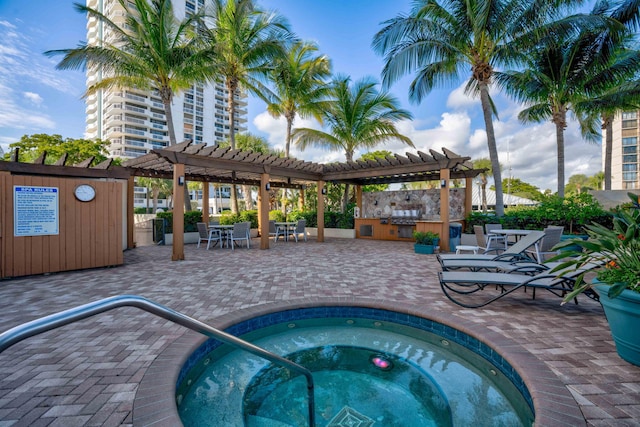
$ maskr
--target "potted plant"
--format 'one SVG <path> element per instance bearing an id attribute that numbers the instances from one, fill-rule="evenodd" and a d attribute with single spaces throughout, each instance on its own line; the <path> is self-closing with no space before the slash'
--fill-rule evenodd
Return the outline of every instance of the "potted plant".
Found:
<path id="1" fill-rule="evenodd" d="M 602 266 L 596 273 L 596 277 L 589 283 L 584 280 L 584 274 L 579 277 L 572 292 L 565 296 L 564 302 L 569 301 L 582 292 L 594 288 L 598 294 L 610 327 L 617 351 L 621 358 L 640 367 L 640 335 L 637 331 L 640 320 L 640 207 L 638 194 L 627 193 L 633 203 L 612 211 L 613 227 L 610 229 L 596 223 L 584 226 L 589 237 L 587 241 L 576 239 L 560 243 L 557 248 L 573 245 L 579 246 L 581 250 L 564 252 L 550 260 L 559 260 L 563 257 L 569 256 L 573 257 L 557 266 L 553 271 L 558 271 L 569 268 L 579 268 L 587 264 L 597 263 Z"/>
<path id="2" fill-rule="evenodd" d="M 434 252 L 435 246 L 437 246 L 439 242 L 439 234 L 434 232 L 429 231 L 423 232 L 414 231 L 413 236 L 415 240 L 414 249 L 415 253 L 426 254 L 433 254 Z"/>

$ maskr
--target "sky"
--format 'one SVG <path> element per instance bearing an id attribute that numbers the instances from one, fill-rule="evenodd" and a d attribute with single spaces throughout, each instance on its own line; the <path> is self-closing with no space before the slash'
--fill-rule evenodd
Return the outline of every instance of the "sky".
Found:
<path id="1" fill-rule="evenodd" d="M 54 69 L 61 57 L 48 58 L 42 54 L 46 50 L 72 48 L 86 40 L 86 16 L 73 10 L 73 0 L 0 0 L 0 145 L 6 152 L 10 143 L 19 141 L 22 136 L 39 133 L 60 134 L 64 138 L 83 138 L 85 122 L 85 106 L 82 98 L 85 88 L 84 72 Z M 411 0 L 257 0 L 263 9 L 276 10 L 286 17 L 299 38 L 318 43 L 319 51 L 331 59 L 333 73 L 349 75 L 354 82 L 364 77 L 372 77 L 379 81 L 384 62 L 371 48 L 372 38 L 385 21 L 410 10 Z M 389 89 L 399 101 L 399 106 L 412 112 L 413 120 L 399 123 L 397 128 L 414 142 L 416 150 L 395 141 L 375 147 L 403 155 L 408 152 L 435 150 L 441 153 L 443 147 L 472 160 L 489 157 L 480 100 L 466 97 L 463 92 L 464 82 L 432 91 L 419 105 L 408 101 L 408 86 L 414 76 L 406 76 Z M 550 122 L 523 125 L 516 118 L 522 107 L 494 89 L 491 93 L 498 108 L 499 120 L 494 121 L 496 137 L 503 178 L 510 176 L 535 185 L 541 190 L 550 189 L 556 191 L 557 159 L 555 126 Z M 602 169 L 600 144 L 588 143 L 581 138 L 576 123 L 572 121 L 565 132 L 565 179 L 575 174 L 593 175 Z M 248 132 L 265 137 L 272 147 L 283 149 L 286 132 L 285 119 L 275 119 L 267 113 L 264 103 L 251 97 L 249 101 Z M 315 148 L 300 151 L 292 146 L 291 155 L 303 160 L 318 162 L 345 161 L 344 154 Z M 314 122 L 297 118 L 293 126 L 318 127 Z"/>

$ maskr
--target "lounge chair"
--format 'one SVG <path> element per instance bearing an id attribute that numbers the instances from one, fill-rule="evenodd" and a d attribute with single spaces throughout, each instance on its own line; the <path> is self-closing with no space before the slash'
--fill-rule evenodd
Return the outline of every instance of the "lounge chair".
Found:
<path id="1" fill-rule="evenodd" d="M 527 289 L 532 287 L 535 300 L 535 289 L 544 289 L 562 298 L 572 290 L 578 277 L 587 271 L 597 267 L 597 264 L 588 264 L 580 268 L 568 270 L 561 270 L 556 272 L 544 271 L 532 276 L 512 273 L 454 271 L 446 271 L 438 273 L 441 287 L 446 297 L 454 303 L 466 308 L 476 308 L 483 307 L 522 288 Z M 587 290 L 583 294 L 597 301 L 599 300 L 597 293 L 592 290 Z M 491 293 L 487 299 L 473 298 L 474 293 Z M 494 293 L 492 284 L 496 286 L 498 294 Z"/>
<path id="2" fill-rule="evenodd" d="M 534 246 L 544 237 L 544 231 L 535 230 L 526 235 L 513 245 L 509 247 L 502 253 L 498 255 L 484 254 L 438 254 L 437 258 L 444 270 L 450 270 L 458 268 L 466 268 L 470 265 L 468 261 L 494 261 L 509 262 L 524 261 L 537 263 L 537 261 L 526 254 L 526 251 L 529 247 Z"/>

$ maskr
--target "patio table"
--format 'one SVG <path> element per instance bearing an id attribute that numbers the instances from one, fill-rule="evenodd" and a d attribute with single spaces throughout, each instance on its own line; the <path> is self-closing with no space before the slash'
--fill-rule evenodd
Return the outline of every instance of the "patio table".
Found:
<path id="1" fill-rule="evenodd" d="M 297 222 L 275 222 L 276 227 L 279 231 L 283 231 L 284 233 L 284 237 L 285 241 L 288 241 L 289 231 L 296 228 Z"/>
<path id="2" fill-rule="evenodd" d="M 221 235 L 221 249 L 223 246 L 225 241 L 227 241 L 227 247 L 229 247 L 228 238 L 228 230 L 232 230 L 234 227 L 233 225 L 211 224 L 209 226 L 210 229 L 219 230 L 219 231 Z"/>

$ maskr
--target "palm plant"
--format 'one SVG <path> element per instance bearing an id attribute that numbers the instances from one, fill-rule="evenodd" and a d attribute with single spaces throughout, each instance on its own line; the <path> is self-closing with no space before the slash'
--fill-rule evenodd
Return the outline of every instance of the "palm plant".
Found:
<path id="1" fill-rule="evenodd" d="M 369 78 L 363 78 L 352 85 L 349 77 L 338 75 L 334 79 L 331 85 L 327 107 L 322 113 L 323 121 L 328 128 L 329 132 L 308 128 L 298 128 L 293 131 L 293 137 L 296 145 L 303 150 L 310 146 L 314 145 L 334 151 L 344 151 L 347 162 L 352 162 L 356 150 L 362 148 L 368 149 L 391 140 L 398 140 L 412 147 L 414 146 L 410 138 L 400 133 L 395 125 L 398 121 L 412 118 L 411 112 L 399 108 L 397 99 L 386 92 L 380 92 L 376 89 L 377 83 Z M 347 184 L 343 195 L 342 210 L 346 209 L 349 195 L 349 185 Z"/>
<path id="2" fill-rule="evenodd" d="M 292 130 L 296 114 L 303 118 L 313 116 L 320 122 L 323 102 L 326 98 L 329 87 L 326 80 L 330 75 L 330 61 L 325 55 L 313 56 L 319 50 L 315 44 L 298 41 L 288 50 L 287 54 L 276 61 L 271 72 L 271 80 L 274 87 L 273 99 L 268 106 L 269 113 L 275 117 L 285 116 L 287 127 L 285 151 L 285 157 L 289 157 Z"/>
<path id="3" fill-rule="evenodd" d="M 409 88 L 410 99 L 419 102 L 438 85 L 457 82 L 471 68 L 471 76 L 466 87 L 466 93 L 480 96 L 489 152 L 496 190 L 496 214 L 500 216 L 504 213 L 502 182 L 492 118 L 496 111 L 489 92 L 495 68 L 502 65 L 518 63 L 524 59 L 525 48 L 549 31 L 548 24 L 563 11 L 564 7 L 579 2 L 575 0 L 540 1 L 504 0 L 417 0 L 408 16 L 401 15 L 385 22 L 386 26 L 375 35 L 372 43 L 374 50 L 385 56 L 386 63 L 382 73 L 385 87 L 414 71 L 416 75 Z M 571 29 L 573 23 L 560 21 L 553 24 L 557 32 Z"/>
<path id="4" fill-rule="evenodd" d="M 209 79 L 223 79 L 228 93 L 229 137 L 231 148 L 235 150 L 235 117 L 236 97 L 242 88 L 268 102 L 270 91 L 263 83 L 271 70 L 273 62 L 284 55 L 284 46 L 292 37 L 286 20 L 278 14 L 265 12 L 255 6 L 252 0 L 214 0 L 208 23 L 208 28 L 204 30 L 210 64 L 209 71 Z M 231 208 L 234 213 L 239 212 L 235 184 L 231 192 Z"/>
<path id="5" fill-rule="evenodd" d="M 496 82 L 517 100 L 528 103 L 528 107 L 519 112 L 519 119 L 524 122 L 538 122 L 549 120 L 555 125 L 557 145 L 557 185 L 559 197 L 564 197 L 565 175 L 564 167 L 565 159 L 565 149 L 564 132 L 567 126 L 568 113 L 572 113 L 580 123 L 582 133 L 589 141 L 597 133 L 594 129 L 592 120 L 586 119 L 586 114 L 581 114 L 591 97 L 619 84 L 620 80 L 630 76 L 629 72 L 637 69 L 636 60 L 614 56 L 615 50 L 611 47 L 620 41 L 622 33 L 620 24 L 604 15 L 606 1 L 597 3 L 591 13 L 592 17 L 601 19 L 591 20 L 575 36 L 548 38 L 529 54 L 529 59 L 523 70 L 505 72 L 496 74 Z M 603 42 L 603 36 L 606 32 L 607 40 Z"/>
<path id="6" fill-rule="evenodd" d="M 298 41 L 291 46 L 286 55 L 280 58 L 275 62 L 274 67 L 271 71 L 271 79 L 274 87 L 273 100 L 268 106 L 269 113 L 275 117 L 284 116 L 287 124 L 285 150 L 285 157 L 289 157 L 290 153 L 291 135 L 296 114 L 302 117 L 314 116 L 320 122 L 322 106 L 327 94 L 328 86 L 326 80 L 330 75 L 330 61 L 325 55 L 313 56 L 317 51 L 317 45 Z M 286 213 L 287 192 L 285 188 L 282 199 L 282 210 Z"/>
<path id="7" fill-rule="evenodd" d="M 607 16 L 617 21 L 623 25 L 622 31 L 627 31 L 628 39 L 613 37 L 607 30 L 600 34 L 598 41 L 614 51 L 613 58 L 604 67 L 604 72 L 601 72 L 602 78 L 594 80 L 599 84 L 590 98 L 577 106 L 585 115 L 583 120 L 587 122 L 601 121 L 601 129 L 605 131 L 604 178 L 604 190 L 611 190 L 611 168 L 613 137 L 613 120 L 616 114 L 621 111 L 640 109 L 640 80 L 628 82 L 627 77 L 634 74 L 634 69 L 640 72 L 640 67 L 638 63 L 638 51 L 625 47 L 628 41 L 632 42 L 635 38 L 633 31 L 640 28 L 640 0 L 624 0 L 610 11 L 606 10 L 610 5 L 605 0 L 599 3 L 600 7 L 605 9 Z M 612 67 L 627 69 L 628 73 L 612 73 L 608 69 Z M 609 49 L 604 49 L 604 54 L 608 55 Z M 597 138 L 601 135 L 593 135 Z"/>
<path id="8" fill-rule="evenodd" d="M 44 53 L 49 56 L 65 55 L 56 68 L 61 69 L 83 69 L 87 67 L 101 68 L 104 77 L 88 87 L 86 95 L 105 89 L 118 88 L 126 88 L 146 90 L 157 90 L 162 101 L 167 121 L 170 145 L 176 144 L 176 139 L 171 106 L 173 95 L 189 87 L 195 82 L 204 80 L 203 62 L 193 30 L 201 18 L 196 13 L 179 22 L 175 17 L 171 0 L 118 0 L 125 12 L 125 22 L 119 25 L 97 10 L 77 3 L 74 6 L 76 10 L 100 21 L 107 27 L 107 34 L 112 34 L 103 40 L 101 45 L 81 44 L 78 48 L 71 49 L 51 50 Z M 185 197 L 185 209 L 190 210 L 188 197 Z"/>

